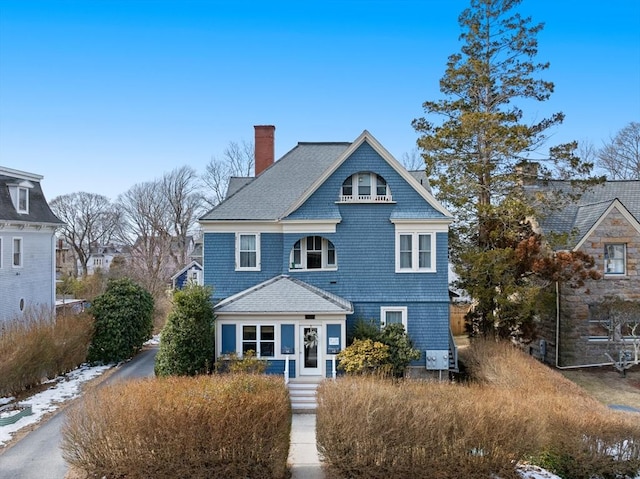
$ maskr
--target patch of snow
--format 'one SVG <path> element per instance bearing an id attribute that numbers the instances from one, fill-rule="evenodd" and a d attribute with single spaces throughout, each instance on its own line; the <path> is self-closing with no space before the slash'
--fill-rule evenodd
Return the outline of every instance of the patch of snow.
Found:
<path id="1" fill-rule="evenodd" d="M 112 365 L 89 367 L 91 366 L 84 365 L 79 368 L 64 375 L 46 382 L 52 384 L 49 388 L 28 398 L 21 402 L 21 404 L 31 404 L 33 414 L 22 418 L 13 424 L 4 426 L 0 426 L 0 447 L 7 443 L 15 433 L 24 428 L 40 421 L 44 415 L 59 408 L 63 402 L 73 399 L 79 396 L 82 384 L 100 375 L 113 366 Z M 0 404 L 7 404 L 15 399 L 12 397 L 0 398 Z"/>
<path id="2" fill-rule="evenodd" d="M 525 465 L 519 465 L 517 469 L 518 473 L 522 479 L 561 479 L 560 477 L 541 468 L 537 466 L 527 464 Z"/>
<path id="3" fill-rule="evenodd" d="M 158 335 L 154 335 L 151 339 L 144 343 L 144 345 L 156 345 L 160 344 L 160 334 L 156 334 Z"/>

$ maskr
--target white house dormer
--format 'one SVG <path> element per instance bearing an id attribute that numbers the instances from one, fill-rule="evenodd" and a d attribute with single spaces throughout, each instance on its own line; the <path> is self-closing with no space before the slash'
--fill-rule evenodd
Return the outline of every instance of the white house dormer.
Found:
<path id="1" fill-rule="evenodd" d="M 34 186 L 34 184 L 26 180 L 25 180 L 7 185 L 9 189 L 11 199 L 14 207 L 19 214 L 29 214 L 30 191 Z"/>

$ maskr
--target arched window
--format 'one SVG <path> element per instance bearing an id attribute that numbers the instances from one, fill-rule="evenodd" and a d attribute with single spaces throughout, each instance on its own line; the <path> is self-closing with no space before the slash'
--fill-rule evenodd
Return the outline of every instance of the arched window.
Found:
<path id="1" fill-rule="evenodd" d="M 345 179 L 341 187 L 340 202 L 389 202 L 393 200 L 386 180 L 381 176 L 375 173 L 367 172 L 359 172 Z"/>
<path id="2" fill-rule="evenodd" d="M 327 239 L 320 236 L 307 236 L 295 242 L 291 251 L 290 258 L 290 269 L 301 269 L 305 270 L 312 269 L 337 269 L 337 260 L 335 248 L 332 242 Z"/>

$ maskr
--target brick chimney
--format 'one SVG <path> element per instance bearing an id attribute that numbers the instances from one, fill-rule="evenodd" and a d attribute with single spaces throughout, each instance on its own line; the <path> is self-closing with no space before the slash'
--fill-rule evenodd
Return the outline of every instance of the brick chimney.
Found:
<path id="1" fill-rule="evenodd" d="M 255 133 L 255 176 L 257 176 L 274 163 L 274 140 L 275 126 L 271 125 L 254 125 Z"/>

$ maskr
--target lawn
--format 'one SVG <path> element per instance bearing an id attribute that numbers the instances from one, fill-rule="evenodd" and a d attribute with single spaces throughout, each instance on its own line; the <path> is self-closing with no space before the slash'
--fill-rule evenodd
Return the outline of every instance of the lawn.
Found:
<path id="1" fill-rule="evenodd" d="M 640 409 L 640 366 L 636 366 L 627 371 L 626 377 L 622 377 L 612 366 L 595 368 L 573 369 L 562 370 L 561 373 L 568 379 L 577 384 L 599 401 L 607 405 L 625 405 Z"/>

